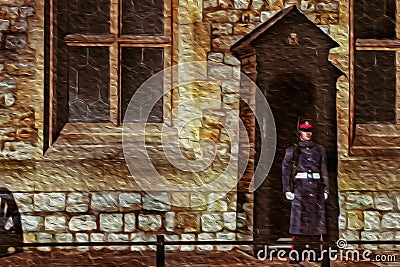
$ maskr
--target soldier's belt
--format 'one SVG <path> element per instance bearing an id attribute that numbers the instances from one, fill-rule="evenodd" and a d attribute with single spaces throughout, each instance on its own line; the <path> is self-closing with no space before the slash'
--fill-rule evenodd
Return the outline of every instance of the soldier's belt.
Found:
<path id="1" fill-rule="evenodd" d="M 300 172 L 296 174 L 295 178 L 298 179 L 320 179 L 320 174 L 318 173 L 312 173 Z"/>

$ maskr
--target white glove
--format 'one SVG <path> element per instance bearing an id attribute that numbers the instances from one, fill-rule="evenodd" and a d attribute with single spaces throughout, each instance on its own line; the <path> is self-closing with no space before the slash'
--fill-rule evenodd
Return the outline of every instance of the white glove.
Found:
<path id="1" fill-rule="evenodd" d="M 290 192 L 286 192 L 285 195 L 286 199 L 291 201 L 292 200 L 293 200 L 295 195 L 293 194 L 295 193 Z"/>
<path id="2" fill-rule="evenodd" d="M 327 200 L 328 198 L 328 193 L 324 192 L 324 199 Z"/>

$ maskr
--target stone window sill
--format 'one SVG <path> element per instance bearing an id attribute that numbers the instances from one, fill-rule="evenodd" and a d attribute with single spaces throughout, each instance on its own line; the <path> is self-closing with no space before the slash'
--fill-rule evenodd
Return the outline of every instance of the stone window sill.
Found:
<path id="1" fill-rule="evenodd" d="M 116 126 L 112 123 L 67 123 L 64 127 L 56 141 L 45 151 L 44 156 L 45 159 L 59 160 L 74 159 L 109 159 L 119 160 L 124 159 L 122 144 L 122 140 L 123 126 Z M 146 123 L 146 145 L 161 139 L 161 135 L 158 130 L 161 123 Z M 138 141 L 143 140 L 143 135 L 138 134 L 132 135 L 133 141 L 135 141 L 135 137 Z"/>
<path id="2" fill-rule="evenodd" d="M 350 148 L 350 156 L 364 156 L 368 157 L 385 156 L 400 156 L 400 125 L 394 124 L 377 124 L 357 124 L 355 131 L 355 137 L 352 145 Z"/>

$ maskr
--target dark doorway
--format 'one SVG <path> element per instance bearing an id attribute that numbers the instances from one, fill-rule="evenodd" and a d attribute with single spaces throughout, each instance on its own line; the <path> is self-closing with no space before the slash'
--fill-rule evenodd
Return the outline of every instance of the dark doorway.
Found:
<path id="1" fill-rule="evenodd" d="M 277 144 L 275 158 L 268 177 L 260 188 L 255 193 L 255 224 L 256 232 L 260 237 L 261 241 L 267 241 L 272 242 L 283 237 L 288 237 L 290 206 L 290 202 L 283 199 L 281 173 L 281 163 L 283 159 L 285 148 L 297 140 L 296 127 L 298 116 L 309 117 L 315 113 L 315 87 L 310 82 L 308 78 L 298 73 L 294 73 L 283 77 L 277 76 L 273 78 L 269 77 L 269 81 L 267 84 L 264 77 L 270 74 L 263 72 L 259 72 L 257 82 L 267 99 L 273 113 L 275 121 L 277 134 Z M 260 151 L 259 144 L 257 141 L 256 146 L 256 152 Z M 258 128 L 255 136 L 260 136 Z M 256 153 L 256 161 L 258 164 L 258 158 Z"/>

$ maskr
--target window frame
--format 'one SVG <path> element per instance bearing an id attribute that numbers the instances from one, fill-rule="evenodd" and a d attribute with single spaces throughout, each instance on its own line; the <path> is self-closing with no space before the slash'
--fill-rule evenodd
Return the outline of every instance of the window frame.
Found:
<path id="1" fill-rule="evenodd" d="M 380 156 L 400 156 L 400 0 L 395 0 L 396 8 L 395 39 L 355 39 L 354 32 L 355 8 L 355 0 L 350 0 L 349 15 L 349 71 L 349 152 L 350 156 L 363 156 L 367 157 Z M 394 88 L 396 97 L 395 102 L 395 123 L 375 123 L 357 124 L 355 120 L 355 51 L 396 51 L 395 59 L 396 71 L 396 87 Z"/>
<path id="2" fill-rule="evenodd" d="M 110 122 L 89 123 L 85 122 L 66 122 L 58 136 L 53 136 L 57 111 L 54 102 L 57 90 L 54 77 L 58 73 L 52 72 L 55 68 L 55 41 L 56 35 L 54 31 L 55 24 L 54 5 L 57 0 L 48 0 L 47 20 L 48 44 L 46 88 L 45 93 L 48 98 L 45 109 L 47 118 L 45 127 L 43 153 L 44 157 L 55 158 L 123 158 L 122 151 L 122 125 L 121 76 L 122 72 L 120 68 L 122 49 L 126 47 L 162 47 L 164 51 L 163 58 L 164 62 L 163 67 L 168 68 L 176 61 L 173 54 L 175 43 L 173 42 L 176 17 L 177 0 L 164 0 L 164 34 L 148 36 L 142 35 L 119 35 L 122 30 L 122 0 L 110 0 L 110 34 L 100 34 L 92 35 L 72 34 L 66 35 L 64 41 L 68 47 L 91 47 L 96 46 L 109 47 L 109 66 L 110 78 L 109 82 L 110 98 Z M 170 124 L 165 121 L 172 106 L 173 91 L 166 93 L 163 98 L 163 122 L 157 123 L 146 123 L 151 127 L 164 123 Z M 171 83 L 174 77 L 165 77 L 165 83 Z M 87 148 L 95 148 L 93 153 L 89 152 Z M 87 152 L 83 154 L 79 151 Z"/>

